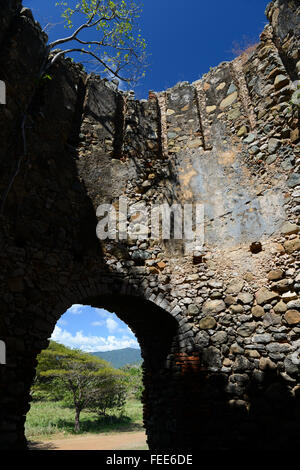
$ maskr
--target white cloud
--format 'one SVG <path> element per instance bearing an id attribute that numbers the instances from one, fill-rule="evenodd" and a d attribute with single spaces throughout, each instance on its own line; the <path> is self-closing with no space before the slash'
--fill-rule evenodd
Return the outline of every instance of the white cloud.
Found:
<path id="1" fill-rule="evenodd" d="M 75 304 L 71 306 L 67 311 L 67 312 L 72 314 L 77 315 L 81 314 L 85 306 L 80 304 Z"/>
<path id="2" fill-rule="evenodd" d="M 106 327 L 110 333 L 124 333 L 131 336 L 135 336 L 134 335 L 130 328 L 125 324 L 124 323 L 124 327 L 120 327 L 118 323 L 113 318 L 109 317 L 102 321 L 95 321 L 91 323 L 92 326 L 101 327 L 106 326 Z"/>
<path id="3" fill-rule="evenodd" d="M 118 323 L 112 318 L 107 318 L 106 321 L 106 326 L 109 332 L 111 332 L 111 333 L 119 329 L 118 327 Z"/>
<path id="4" fill-rule="evenodd" d="M 105 324 L 105 322 L 103 321 L 95 321 L 90 324 L 93 326 L 104 326 Z"/>
<path id="5" fill-rule="evenodd" d="M 51 339 L 72 348 L 80 349 L 87 352 L 98 351 L 104 351 L 111 350 L 120 349 L 128 347 L 138 348 L 139 346 L 137 341 L 135 337 L 131 337 L 124 335 L 120 338 L 113 336 L 104 337 L 92 336 L 85 336 L 82 331 L 77 331 L 74 335 L 66 330 L 63 329 L 56 325 L 56 326 L 51 337 Z"/>
<path id="6" fill-rule="evenodd" d="M 111 314 L 103 309 L 94 308 L 96 309 L 94 309 L 96 313 L 96 314 L 100 316 L 102 318 L 108 318 Z"/>

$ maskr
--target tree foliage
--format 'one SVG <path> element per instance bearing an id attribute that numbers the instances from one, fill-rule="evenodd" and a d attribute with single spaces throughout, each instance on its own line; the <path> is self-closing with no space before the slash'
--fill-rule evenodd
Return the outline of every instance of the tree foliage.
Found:
<path id="1" fill-rule="evenodd" d="M 143 390 L 144 390 L 143 379 L 143 373 L 142 366 L 140 365 L 126 365 L 120 368 L 126 375 L 125 378 L 127 385 L 127 386 L 130 391 L 131 395 L 135 398 L 139 400 L 142 398 Z"/>
<path id="2" fill-rule="evenodd" d="M 97 413 L 101 417 L 107 417 L 107 411 L 112 409 L 116 410 L 120 412 L 124 407 L 127 398 L 128 388 L 126 381 L 122 381 L 114 381 L 110 383 L 104 384 L 101 390 L 101 394 L 97 395 L 94 400 L 92 400 L 88 406 L 89 410 Z"/>
<path id="3" fill-rule="evenodd" d="M 146 45 L 137 24 L 138 19 L 141 13 L 141 6 L 130 0 L 71 0 L 58 2 L 55 4 L 61 8 L 66 30 L 72 30 L 71 34 L 55 41 L 50 44 L 50 50 L 70 42 L 71 48 L 56 53 L 52 59 L 52 64 L 61 54 L 69 54 L 73 52 L 80 52 L 89 55 L 100 68 L 99 72 L 104 72 L 127 82 L 134 82 L 143 75 Z"/>
<path id="4" fill-rule="evenodd" d="M 80 414 L 83 409 L 91 409 L 96 410 L 104 397 L 111 393 L 112 397 L 116 395 L 115 403 L 119 403 L 121 390 L 120 383 L 125 376 L 124 372 L 114 369 L 105 361 L 98 358 L 77 350 L 72 350 L 55 342 L 51 342 L 49 348 L 43 351 L 38 357 L 37 377 L 34 388 L 40 397 L 44 394 L 45 399 L 52 393 L 55 399 L 63 399 L 66 404 L 75 408 L 75 423 L 74 428 L 77 433 L 80 429 Z M 109 403 L 106 408 L 111 405 Z"/>

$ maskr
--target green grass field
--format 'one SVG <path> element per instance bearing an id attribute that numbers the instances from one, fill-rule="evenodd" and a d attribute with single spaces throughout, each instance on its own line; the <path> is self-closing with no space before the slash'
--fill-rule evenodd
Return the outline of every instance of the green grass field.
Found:
<path id="1" fill-rule="evenodd" d="M 50 439 L 74 436 L 74 420 L 75 412 L 73 409 L 66 407 L 60 402 L 52 402 L 38 401 L 31 404 L 31 408 L 27 416 L 25 428 L 27 439 L 31 440 L 38 439 Z M 80 416 L 80 433 L 75 433 L 81 435 L 118 432 L 133 431 L 143 430 L 142 411 L 142 405 L 140 401 L 131 398 L 126 404 L 122 415 L 116 414 L 116 417 L 112 414 L 108 417 L 104 419 L 99 417 L 94 413 L 83 411 Z"/>

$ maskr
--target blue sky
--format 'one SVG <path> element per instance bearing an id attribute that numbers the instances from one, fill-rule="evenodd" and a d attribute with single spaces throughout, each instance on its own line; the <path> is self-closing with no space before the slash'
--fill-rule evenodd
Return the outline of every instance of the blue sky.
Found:
<path id="1" fill-rule="evenodd" d="M 146 76 L 135 89 L 137 99 L 147 98 L 149 90 L 160 91 L 172 86 L 181 81 L 194 81 L 198 79 L 212 67 L 234 58 L 232 51 L 236 42 L 241 46 L 257 42 L 267 20 L 264 13 L 268 0 L 217 0 L 213 1 L 189 0 L 144 0 L 143 14 L 140 20 L 140 26 L 147 43 L 148 64 Z M 100 309 L 96 309 L 86 306 L 74 305 L 62 316 L 55 329 L 52 338 L 68 346 L 79 348 L 86 351 L 100 351 L 139 346 L 130 329 L 120 321 L 117 316 Z M 23 5 L 31 8 L 35 17 L 44 28 L 50 22 L 52 27 L 48 31 L 50 41 L 66 36 L 66 31 L 63 27 L 60 8 L 55 7 L 56 0 L 24 0 Z"/>
<path id="2" fill-rule="evenodd" d="M 117 316 L 102 309 L 93 308 L 89 306 L 75 304 L 62 315 L 56 326 L 52 335 L 52 339 L 71 348 L 77 348 L 87 352 L 96 351 L 104 351 L 117 349 L 121 349 L 126 347 L 139 348 L 138 343 L 134 335 L 127 325 L 122 322 Z"/>
<path id="3" fill-rule="evenodd" d="M 143 13 L 140 19 L 140 26 L 148 45 L 147 49 L 149 66 L 145 77 L 135 89 L 137 98 L 147 98 L 149 90 L 160 91 L 172 86 L 181 81 L 194 81 L 198 79 L 212 67 L 223 61 L 232 60 L 233 56 L 232 51 L 234 43 L 257 42 L 267 20 L 264 13 L 268 0 L 216 0 L 212 1 L 190 0 L 143 0 Z M 50 23 L 56 25 L 49 30 L 49 37 L 51 41 L 66 36 L 66 31 L 61 23 L 60 9 L 55 6 L 56 0 L 23 0 L 24 5 L 32 9 L 35 17 L 43 27 Z"/>

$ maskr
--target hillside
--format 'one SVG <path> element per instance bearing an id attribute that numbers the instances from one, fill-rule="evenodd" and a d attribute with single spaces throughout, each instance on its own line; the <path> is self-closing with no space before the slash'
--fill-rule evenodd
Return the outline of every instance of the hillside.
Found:
<path id="1" fill-rule="evenodd" d="M 94 355 L 103 359 L 111 363 L 115 368 L 119 368 L 127 364 L 137 364 L 142 362 L 141 354 L 140 349 L 128 348 L 116 350 L 101 352 L 103 351 L 97 352 L 91 352 L 90 354 Z"/>

